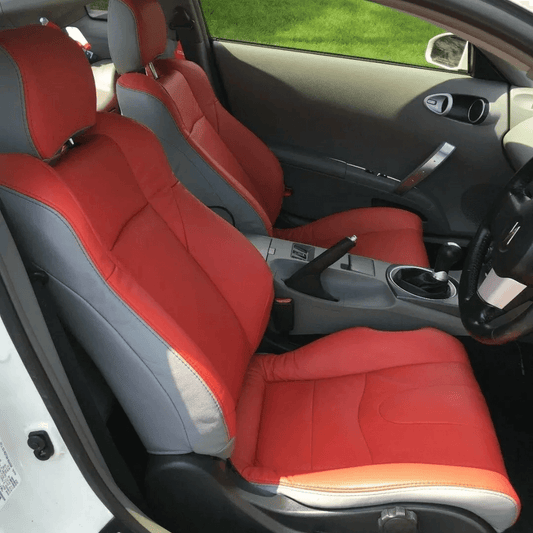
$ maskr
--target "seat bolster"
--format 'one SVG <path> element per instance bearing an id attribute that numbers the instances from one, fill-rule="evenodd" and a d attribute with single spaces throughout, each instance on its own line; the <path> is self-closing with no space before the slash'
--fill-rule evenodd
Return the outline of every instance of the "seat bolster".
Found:
<path id="1" fill-rule="evenodd" d="M 470 511 L 484 519 L 497 531 L 503 531 L 511 526 L 517 519 L 520 511 L 519 498 L 506 477 L 499 473 L 481 469 L 454 466 L 419 464 L 381 464 L 289 476 L 280 478 L 272 472 L 268 473 L 265 469 L 250 469 L 244 474 L 249 480 L 259 484 L 263 488 L 279 494 L 283 494 L 309 506 L 330 509 L 393 504 L 398 502 L 429 503 L 454 506 Z"/>
<path id="2" fill-rule="evenodd" d="M 276 221 L 281 211 L 285 188 L 283 172 L 279 161 L 268 147 L 253 133 L 226 111 L 218 101 L 215 106 L 219 128 L 219 134 L 226 145 L 236 157 L 248 175 L 253 179 L 255 187 L 261 193 L 262 203 L 272 223 Z"/>
<path id="3" fill-rule="evenodd" d="M 264 210 L 254 197 L 243 186 L 220 167 L 206 161 L 190 143 L 180 128 L 181 118 L 168 94 L 154 80 L 142 75 L 131 74 L 120 77 L 117 86 L 117 94 L 122 113 L 126 116 L 137 120 L 152 130 L 159 138 L 171 167 L 177 179 L 201 201 L 209 207 L 223 206 L 229 209 L 235 221 L 235 225 L 240 232 L 264 235 L 271 235 L 272 227 L 271 222 Z"/>
<path id="4" fill-rule="evenodd" d="M 215 106 L 218 101 L 205 72 L 200 66 L 191 61 L 174 59 L 175 58 L 168 58 L 166 59 L 157 59 L 154 63 L 157 72 L 162 79 L 170 76 L 176 71 L 181 73 L 184 77 L 191 90 L 198 105 L 205 116 L 218 132 L 218 126 L 216 126 L 216 113 Z"/>
<path id="5" fill-rule="evenodd" d="M 279 161 L 269 148 L 251 131 L 228 112 L 219 102 L 203 69 L 192 61 L 164 60 L 156 61 L 156 67 L 166 73 L 173 69 L 178 70 L 183 74 L 204 114 L 207 118 L 253 182 L 255 187 L 261 193 L 262 205 L 273 223 L 278 218 L 283 200 L 284 186 L 283 172 Z"/>
<path id="6" fill-rule="evenodd" d="M 258 368 L 266 381 L 283 381 L 324 379 L 372 372 L 395 367 L 401 360 L 401 366 L 438 363 L 446 364 L 455 363 L 462 364 L 469 368 L 468 356 L 461 343 L 453 337 L 433 328 L 426 328 L 414 331 L 392 332 L 379 331 L 362 327 L 340 331 L 286 354 L 282 357 L 276 356 L 256 356 L 252 361 L 250 369 Z"/>

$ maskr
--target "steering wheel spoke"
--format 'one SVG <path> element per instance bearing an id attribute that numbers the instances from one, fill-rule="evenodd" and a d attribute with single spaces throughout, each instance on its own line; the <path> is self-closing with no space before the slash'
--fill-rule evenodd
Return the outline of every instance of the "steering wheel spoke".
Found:
<path id="1" fill-rule="evenodd" d="M 459 292 L 459 302 L 462 321 L 468 332 L 479 341 L 488 344 L 503 344 L 533 331 L 533 305 L 523 305 L 532 301 L 533 291 L 533 200 L 528 188 L 533 181 L 533 158 L 515 176 L 504 189 L 484 220 L 471 243 L 462 274 Z"/>
<path id="2" fill-rule="evenodd" d="M 527 286 L 511 278 L 503 278 L 497 275 L 493 268 L 490 271 L 479 287 L 477 292 L 480 298 L 487 304 L 499 309 L 503 309 L 509 305 L 513 300 L 527 288 Z"/>

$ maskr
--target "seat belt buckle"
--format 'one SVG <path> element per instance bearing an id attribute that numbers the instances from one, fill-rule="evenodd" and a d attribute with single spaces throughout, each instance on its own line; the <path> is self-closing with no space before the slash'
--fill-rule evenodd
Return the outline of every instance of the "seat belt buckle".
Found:
<path id="1" fill-rule="evenodd" d="M 276 330 L 282 333 L 289 333 L 294 327 L 294 302 L 292 298 L 283 298 L 279 297 L 274 299 L 272 310 L 272 319 Z"/>

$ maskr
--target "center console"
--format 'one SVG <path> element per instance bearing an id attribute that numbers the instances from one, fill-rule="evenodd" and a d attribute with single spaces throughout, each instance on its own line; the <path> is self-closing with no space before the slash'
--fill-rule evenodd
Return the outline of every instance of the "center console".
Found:
<path id="1" fill-rule="evenodd" d="M 433 270 L 405 265 L 395 265 L 351 254 L 346 254 L 324 271 L 320 278 L 323 288 L 334 300 L 312 296 L 288 287 L 285 281 L 306 264 L 325 251 L 326 249 L 264 236 L 248 235 L 250 241 L 264 257 L 273 273 L 276 298 L 291 298 L 294 305 L 294 326 L 290 334 L 325 334 L 356 326 L 364 326 L 382 330 L 409 330 L 427 327 L 434 327 L 454 335 L 467 335 L 459 317 L 459 312 L 457 292 L 460 271 L 452 271 L 447 281 L 448 291 L 436 298 L 423 296 L 401 280 L 422 277 L 433 274 Z"/>

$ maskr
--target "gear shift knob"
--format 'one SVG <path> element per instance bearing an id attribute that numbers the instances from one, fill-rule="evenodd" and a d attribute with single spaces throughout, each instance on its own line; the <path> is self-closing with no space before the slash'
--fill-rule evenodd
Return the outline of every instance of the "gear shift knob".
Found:
<path id="1" fill-rule="evenodd" d="M 433 277 L 440 281 L 447 281 L 449 272 L 452 266 L 458 262 L 462 255 L 462 249 L 456 242 L 448 242 L 441 246 L 438 252 L 435 264 Z"/>

